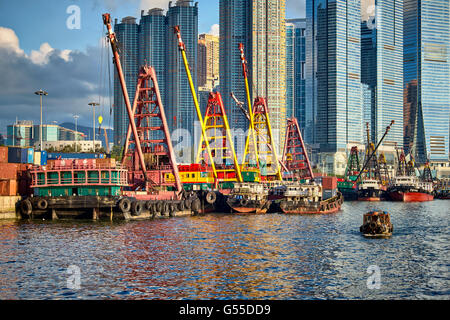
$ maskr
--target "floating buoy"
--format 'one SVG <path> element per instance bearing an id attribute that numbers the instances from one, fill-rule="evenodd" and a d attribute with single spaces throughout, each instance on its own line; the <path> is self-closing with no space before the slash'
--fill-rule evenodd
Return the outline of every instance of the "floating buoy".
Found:
<path id="1" fill-rule="evenodd" d="M 391 222 L 389 213 L 377 211 L 373 211 L 368 213 L 364 214 L 363 219 L 363 224 L 360 228 L 360 232 L 366 237 L 388 237 L 392 235 L 393 230 L 393 226 Z"/>

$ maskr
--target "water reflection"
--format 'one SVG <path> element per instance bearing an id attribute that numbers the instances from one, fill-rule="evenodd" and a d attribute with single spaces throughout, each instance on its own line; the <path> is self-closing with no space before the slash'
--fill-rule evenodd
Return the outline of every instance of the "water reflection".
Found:
<path id="1" fill-rule="evenodd" d="M 215 214 L 199 217 L 120 223 L 66 222 L 0 222 L 0 299 L 7 299 L 267 299 L 336 299 L 359 298 L 368 299 L 449 298 L 449 234 L 447 201 L 436 201 L 424 204 L 380 203 L 375 205 L 362 203 L 345 203 L 342 212 L 327 216 L 297 216 L 275 215 L 237 216 Z M 365 239 L 359 233 L 362 217 L 373 206 L 390 211 L 395 233 L 391 239 Z M 378 265 L 381 271 L 381 290 L 367 289 L 367 268 L 371 265 Z M 69 265 L 78 265 L 81 271 L 81 290 L 69 289 L 67 283 Z"/>

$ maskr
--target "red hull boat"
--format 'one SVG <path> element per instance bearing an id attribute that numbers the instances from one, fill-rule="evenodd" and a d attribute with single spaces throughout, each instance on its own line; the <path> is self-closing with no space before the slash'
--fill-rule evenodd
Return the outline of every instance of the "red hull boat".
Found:
<path id="1" fill-rule="evenodd" d="M 426 193 L 422 192 L 408 192 L 394 191 L 396 192 L 391 192 L 389 195 L 393 201 L 412 202 L 420 202 L 433 201 L 435 197 L 431 194 Z"/>

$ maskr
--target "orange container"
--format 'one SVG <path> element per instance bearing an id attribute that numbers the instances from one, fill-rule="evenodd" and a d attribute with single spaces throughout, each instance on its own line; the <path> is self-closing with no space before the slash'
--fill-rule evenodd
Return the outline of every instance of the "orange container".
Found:
<path id="1" fill-rule="evenodd" d="M 8 147 L 0 146 L 0 163 L 7 163 L 8 161 Z"/>
<path id="2" fill-rule="evenodd" d="M 14 178 L 14 180 L 6 180 L 0 181 L 0 196 L 16 196 L 18 191 L 18 187 L 17 182 Z"/>
<path id="3" fill-rule="evenodd" d="M 323 177 L 322 180 L 322 186 L 324 190 L 332 190 L 337 189 L 337 177 Z"/>
<path id="4" fill-rule="evenodd" d="M 17 175 L 18 167 L 18 165 L 14 163 L 0 163 L 0 180 L 5 180 L 16 179 Z"/>

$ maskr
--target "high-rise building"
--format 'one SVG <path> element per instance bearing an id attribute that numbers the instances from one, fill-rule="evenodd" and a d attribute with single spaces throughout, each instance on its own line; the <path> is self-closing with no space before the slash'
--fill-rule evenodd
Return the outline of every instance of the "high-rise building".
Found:
<path id="1" fill-rule="evenodd" d="M 138 58 L 139 67 L 146 64 L 152 66 L 155 70 L 158 82 L 160 93 L 164 103 L 165 103 L 164 99 L 166 98 L 165 81 L 166 53 L 166 32 L 167 28 L 166 19 L 162 8 L 154 8 L 147 11 L 149 12 L 145 16 L 143 10 L 141 13 L 141 18 L 139 26 L 139 35 L 138 39 L 139 53 L 139 60 Z"/>
<path id="2" fill-rule="evenodd" d="M 148 10 L 147 15 L 141 10 L 141 18 L 138 26 L 134 17 L 126 17 L 119 23 L 115 22 L 114 28 L 118 41 L 124 75 L 131 103 L 133 104 L 139 67 L 146 64 L 155 68 L 161 96 L 166 112 L 169 128 L 172 132 L 176 129 L 187 129 L 192 137 L 193 131 L 193 123 L 195 119 L 195 109 L 187 77 L 181 55 L 178 49 L 178 42 L 173 27 L 180 26 L 181 32 L 186 48 L 186 53 L 191 69 L 195 89 L 197 90 L 197 71 L 198 13 L 197 3 L 194 4 L 192 0 L 177 0 L 173 6 L 171 1 L 166 16 L 161 8 L 155 8 Z M 115 110 L 114 119 L 115 143 L 120 145 L 124 144 L 129 122 L 119 80 L 116 73 L 114 85 L 114 98 Z M 182 134 L 186 143 L 191 144 L 186 134 Z M 157 118 L 152 120 L 157 122 Z"/>
<path id="3" fill-rule="evenodd" d="M 167 40 L 166 53 L 167 57 L 166 76 L 166 90 L 171 93 L 166 95 L 166 112 L 168 124 L 171 132 L 177 129 L 186 129 L 193 138 L 194 122 L 196 118 L 195 108 L 184 64 L 178 48 L 178 41 L 173 29 L 176 26 L 180 26 L 181 34 L 184 43 L 186 47 L 186 54 L 190 66 L 195 89 L 197 90 L 197 61 L 198 39 L 198 3 L 193 4 L 191 0 L 178 0 L 173 7 L 170 2 L 167 14 L 167 29 L 166 34 Z M 187 146 L 191 145 L 191 141 L 185 141 Z"/>
<path id="4" fill-rule="evenodd" d="M 294 24 L 286 21 L 286 117 L 290 118 L 295 115 L 295 60 L 295 28 Z"/>
<path id="5" fill-rule="evenodd" d="M 294 112 L 293 114 L 298 120 L 300 128 L 303 133 L 305 126 L 305 56 L 306 52 L 305 45 L 305 41 L 306 19 L 302 18 L 303 19 L 288 19 L 286 25 L 293 24 L 294 34 L 293 33 L 294 40 L 293 49 L 294 53 L 291 59 L 288 48 L 286 53 L 287 79 L 286 83 L 288 92 L 291 90 L 289 81 L 292 77 L 289 73 L 290 68 L 288 66 L 292 60 L 293 68 L 293 107 Z M 286 42 L 290 37 L 288 27 L 286 29 Z M 290 116 L 289 107 L 287 107 L 287 115 Z"/>
<path id="6" fill-rule="evenodd" d="M 198 86 L 203 90 L 207 90 L 211 91 L 219 84 L 219 37 L 214 35 L 206 34 L 200 34 L 198 42 L 198 60 L 197 64 L 198 68 Z"/>
<path id="7" fill-rule="evenodd" d="M 12 125 L 7 126 L 7 139 L 6 144 L 9 146 L 19 146 L 23 147 L 32 146 L 34 137 L 33 133 L 33 121 L 21 120 L 23 121 L 17 121 Z"/>
<path id="8" fill-rule="evenodd" d="M 117 23 L 117 18 L 114 27 L 114 31 L 116 34 L 119 45 L 121 63 L 126 84 L 130 100 L 133 104 L 137 80 L 139 51 L 138 40 L 138 26 L 134 17 L 126 17 L 122 19 L 121 23 Z M 114 83 L 114 140 L 115 144 L 124 145 L 129 123 L 126 107 L 121 89 L 120 82 L 116 71 L 115 70 Z"/>
<path id="9" fill-rule="evenodd" d="M 402 147 L 403 141 L 403 70 L 402 66 L 403 52 L 403 0 L 376 0 L 376 9 L 375 26 L 377 30 L 376 36 L 377 68 L 377 78 L 376 93 L 374 135 L 375 141 L 379 141 L 382 137 L 386 128 L 393 119 L 395 122 L 382 144 L 395 144 Z"/>
<path id="10" fill-rule="evenodd" d="M 165 106 L 167 97 L 166 86 L 166 32 L 167 28 L 166 19 L 162 8 L 154 8 L 149 10 L 145 16 L 143 9 L 141 12 L 141 17 L 139 27 L 139 38 L 138 36 L 139 53 L 138 66 L 147 65 L 152 66 L 155 70 L 161 97 L 163 105 Z M 163 133 L 160 131 L 152 131 L 150 134 L 152 139 L 159 139 L 163 138 Z M 161 122 L 159 118 L 150 118 L 150 125 L 154 127 L 159 127 Z M 137 83 L 137 74 L 135 80 Z"/>
<path id="11" fill-rule="evenodd" d="M 238 100 L 247 103 L 238 46 L 240 42 L 244 44 L 246 57 L 248 61 L 249 73 L 249 80 L 251 88 L 251 98 L 258 96 L 266 98 L 269 110 L 271 123 L 277 152 L 281 153 L 286 124 L 286 42 L 285 19 L 285 0 L 243 0 L 239 1 L 227 0 L 220 0 L 220 70 L 221 92 L 225 99 L 232 127 L 247 130 L 248 123 L 240 110 L 235 107 L 235 103 L 229 97 L 230 92 L 234 93 Z M 240 142 L 237 147 L 240 154 Z"/>
<path id="12" fill-rule="evenodd" d="M 362 142 L 362 104 L 360 59 L 361 55 L 360 47 L 361 43 L 360 24 L 361 0 L 344 0 L 326 1 L 312 0 L 306 2 L 306 18 L 307 22 L 306 37 L 306 114 L 305 139 L 307 143 L 316 144 L 320 152 L 332 154 L 338 152 L 345 154 L 349 144 Z"/>
<path id="13" fill-rule="evenodd" d="M 220 13 L 219 17 L 220 29 L 220 64 L 219 68 L 220 78 L 220 89 L 231 128 L 245 132 L 248 130 L 248 122 L 246 118 L 242 113 L 230 96 L 232 92 L 238 100 L 247 104 L 244 80 L 240 57 L 239 46 L 240 43 L 244 44 L 244 51 L 248 60 L 250 52 L 250 13 L 249 0 L 220 0 L 219 5 Z M 244 151 L 245 137 L 238 137 L 235 143 L 236 150 L 239 155 L 242 155 Z"/>
<path id="14" fill-rule="evenodd" d="M 282 152 L 287 122 L 286 121 L 286 48 L 285 13 L 285 0 L 252 0 L 250 6 L 251 10 L 251 17 L 250 21 L 251 31 L 251 52 L 249 58 L 253 97 L 260 96 L 265 97 L 267 102 L 273 134 L 274 144 L 279 155 Z"/>
<path id="15" fill-rule="evenodd" d="M 409 115 L 406 120 L 405 129 L 405 148 L 407 152 L 412 152 L 418 163 L 423 163 L 428 160 L 437 161 L 449 161 L 449 129 L 450 107 L 450 16 L 450 4 L 448 0 L 423 1 L 419 0 L 403 0 L 404 4 L 404 57 L 403 63 L 405 99 L 405 114 Z"/>
<path id="16" fill-rule="evenodd" d="M 395 123 L 382 144 L 396 144 L 401 147 L 403 143 L 403 72 L 402 68 L 403 50 L 403 0 L 375 0 L 376 8 L 375 15 L 361 22 L 361 82 L 368 85 L 372 93 L 372 115 L 370 124 L 372 141 L 376 143 L 380 140 L 390 122 L 394 119 Z"/>

